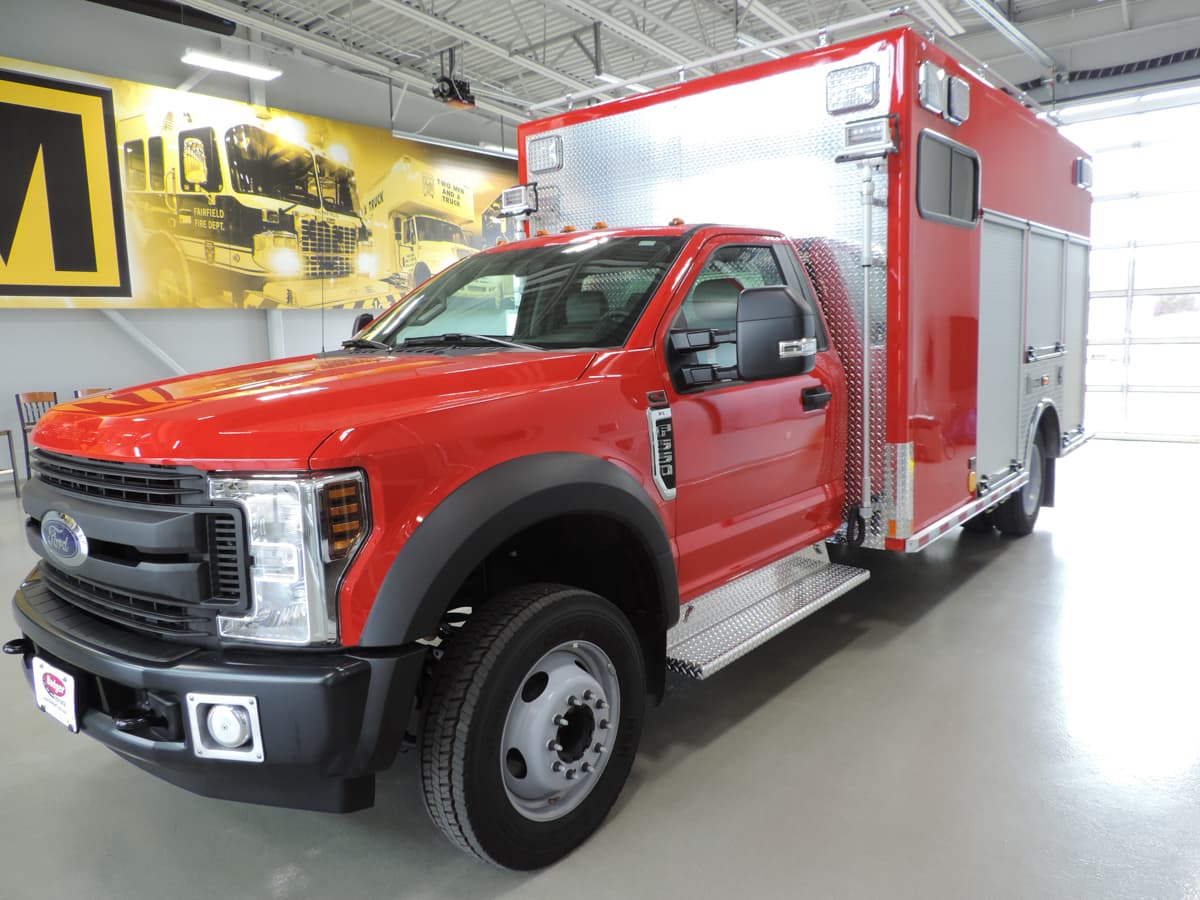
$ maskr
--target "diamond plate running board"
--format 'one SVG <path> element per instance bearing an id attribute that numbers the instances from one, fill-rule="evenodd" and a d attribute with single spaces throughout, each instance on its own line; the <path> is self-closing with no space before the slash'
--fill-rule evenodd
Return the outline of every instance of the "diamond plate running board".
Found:
<path id="1" fill-rule="evenodd" d="M 667 669 L 696 679 L 704 679 L 868 579 L 870 575 L 867 570 L 829 562 L 823 545 L 815 545 L 737 579 L 710 592 L 685 605 L 679 623 L 667 633 Z"/>

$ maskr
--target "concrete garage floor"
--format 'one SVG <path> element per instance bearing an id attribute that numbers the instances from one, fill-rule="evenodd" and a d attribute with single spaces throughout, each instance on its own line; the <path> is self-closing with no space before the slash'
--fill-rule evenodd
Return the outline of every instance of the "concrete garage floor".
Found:
<path id="1" fill-rule="evenodd" d="M 529 876 L 494 870 L 455 852 L 427 822 L 419 797 L 412 755 L 383 777 L 375 809 L 345 817 L 254 807 L 199 798 L 155 780 L 36 711 L 14 660 L 0 660 L 0 897 L 19 898 L 515 897 L 876 898 L 1163 898 L 1200 896 L 1200 658 L 1195 519 L 1198 446 L 1094 442 L 1059 466 L 1059 509 L 1044 511 L 1036 534 L 1019 541 L 958 533 L 911 559 L 866 553 L 873 580 L 705 683 L 673 682 L 668 702 L 650 715 L 640 757 L 623 797 L 602 831 L 564 864 Z M 6 594 L 32 562 L 9 491 L 0 487 L 0 584 Z"/>

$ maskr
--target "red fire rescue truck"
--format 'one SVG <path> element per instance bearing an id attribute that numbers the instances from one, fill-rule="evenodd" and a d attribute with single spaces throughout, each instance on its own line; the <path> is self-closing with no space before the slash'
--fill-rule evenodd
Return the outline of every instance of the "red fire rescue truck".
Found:
<path id="1" fill-rule="evenodd" d="M 490 250 L 452 265 L 332 353 L 171 379 L 57 407 L 36 429 L 36 474 L 23 495 L 30 544 L 42 559 L 13 599 L 20 636 L 4 648 L 21 656 L 39 707 L 152 773 L 203 795 L 346 812 L 374 802 L 374 778 L 409 740 L 418 746 L 426 805 L 437 824 L 461 848 L 505 867 L 534 868 L 561 858 L 597 828 L 622 788 L 637 749 L 647 696 L 661 698 L 668 670 L 702 679 L 869 577 L 862 567 L 829 560 L 830 543 L 913 552 L 958 524 L 1026 535 L 1053 496 L 1055 461 L 1082 443 L 1082 371 L 1089 214 L 1086 159 L 1049 126 L 912 30 L 897 30 L 534 122 L 521 130 L 523 181 L 506 204 L 548 234 Z M 602 218 L 620 227 L 564 231 Z M 693 224 L 635 227 L 680 215 Z"/>

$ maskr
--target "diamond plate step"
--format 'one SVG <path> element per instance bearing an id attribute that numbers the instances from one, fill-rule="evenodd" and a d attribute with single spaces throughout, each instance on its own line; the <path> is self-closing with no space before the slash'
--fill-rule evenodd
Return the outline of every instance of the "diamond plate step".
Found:
<path id="1" fill-rule="evenodd" d="M 822 545 L 816 545 L 739 578 L 696 599 L 683 608 L 680 621 L 667 635 L 667 669 L 697 679 L 706 678 L 869 578 L 868 570 L 829 562 Z"/>

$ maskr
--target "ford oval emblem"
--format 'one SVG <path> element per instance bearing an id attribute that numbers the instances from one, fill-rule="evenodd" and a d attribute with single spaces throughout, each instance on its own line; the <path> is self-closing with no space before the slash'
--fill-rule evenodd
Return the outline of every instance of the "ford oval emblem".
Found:
<path id="1" fill-rule="evenodd" d="M 43 686 L 49 695 L 60 698 L 66 695 L 66 685 L 60 678 L 49 672 L 43 673 Z"/>
<path id="2" fill-rule="evenodd" d="M 41 528 L 42 543 L 48 557 L 53 561 L 68 567 L 79 567 L 86 561 L 88 553 L 88 544 L 86 536 L 78 524 L 70 515 L 49 510 L 42 519 Z"/>

